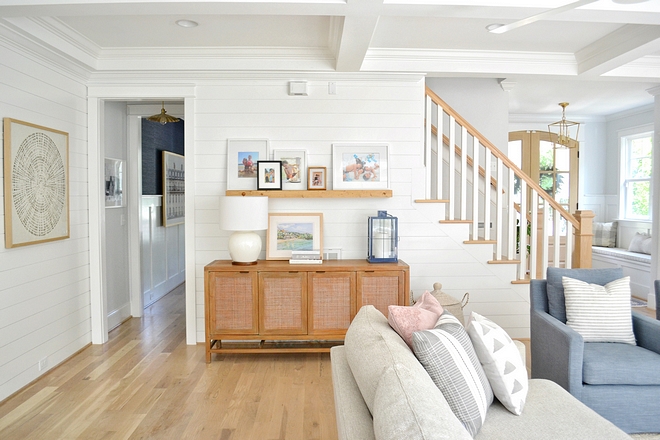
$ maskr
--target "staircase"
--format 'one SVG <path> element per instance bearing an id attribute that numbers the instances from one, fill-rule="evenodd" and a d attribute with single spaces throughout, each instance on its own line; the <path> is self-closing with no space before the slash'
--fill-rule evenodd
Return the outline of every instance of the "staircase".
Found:
<path id="1" fill-rule="evenodd" d="M 528 284 L 530 279 L 544 278 L 547 267 L 591 267 L 592 220 L 595 215 L 590 211 L 577 211 L 574 215 L 568 212 L 496 147 L 427 87 L 426 92 L 425 126 L 425 198 L 414 200 L 419 209 L 429 215 L 436 215 L 441 225 L 467 224 L 467 236 L 463 243 L 467 246 L 476 246 L 485 250 L 489 264 L 512 266 L 511 283 L 516 284 Z"/>

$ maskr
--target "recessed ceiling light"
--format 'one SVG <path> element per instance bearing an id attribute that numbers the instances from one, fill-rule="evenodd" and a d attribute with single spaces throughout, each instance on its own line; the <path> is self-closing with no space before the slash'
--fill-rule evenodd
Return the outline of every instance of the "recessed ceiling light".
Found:
<path id="1" fill-rule="evenodd" d="M 499 28 L 505 25 L 498 23 L 492 23 L 494 24 L 489 24 L 486 28 L 489 32 L 493 32 L 494 30 Z"/>
<path id="2" fill-rule="evenodd" d="M 185 28 L 193 28 L 198 26 L 198 23 L 194 21 L 186 19 L 180 19 L 182 20 L 177 20 L 176 23 L 178 25 Z"/>

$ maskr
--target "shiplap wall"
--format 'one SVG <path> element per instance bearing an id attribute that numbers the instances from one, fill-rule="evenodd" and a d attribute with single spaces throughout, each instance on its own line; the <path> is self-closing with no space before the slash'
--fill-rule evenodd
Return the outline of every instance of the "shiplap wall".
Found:
<path id="1" fill-rule="evenodd" d="M 198 84 L 195 108 L 195 245 L 197 340 L 204 341 L 204 298 L 203 267 L 215 259 L 229 259 L 227 244 L 229 233 L 219 229 L 219 200 L 226 190 L 227 174 L 227 138 L 270 139 L 270 149 L 307 149 L 309 164 L 331 168 L 332 143 L 363 142 L 384 142 L 390 146 L 391 187 L 395 196 L 389 199 L 270 199 L 269 212 L 322 212 L 324 217 L 324 248 L 341 248 L 343 258 L 366 258 L 367 217 L 385 209 L 400 219 L 400 258 L 411 265 L 411 286 L 416 297 L 438 281 L 443 283 L 446 291 L 458 296 L 471 289 L 471 302 L 468 308 L 492 317 L 517 337 L 528 337 L 529 304 L 526 287 L 512 286 L 513 274 L 504 273 L 508 269 L 485 264 L 492 256 L 492 249 L 463 246 L 462 240 L 467 239 L 467 227 L 440 226 L 437 221 L 443 216 L 439 207 L 424 207 L 412 201 L 424 195 L 423 140 L 423 109 L 424 83 L 421 77 L 347 79 L 330 76 L 309 81 L 309 96 L 287 96 L 288 82 L 284 78 L 216 81 L 212 84 Z M 337 95 L 328 95 L 328 81 L 337 82 Z"/>
<path id="2" fill-rule="evenodd" d="M 47 358 L 48 370 L 73 354 L 90 342 L 90 314 L 87 192 L 87 125 L 86 88 L 82 81 L 42 59 L 38 61 L 30 56 L 30 51 L 16 47 L 0 34 L 0 116 L 13 118 L 64 131 L 69 133 L 69 174 L 71 239 L 10 249 L 4 248 L 4 227 L 0 228 L 1 239 L 0 252 L 0 401 L 45 372 L 38 369 L 39 360 Z M 0 221 L 4 226 L 4 210 L 0 210 Z M 4 205 L 4 189 L 1 200 Z"/>

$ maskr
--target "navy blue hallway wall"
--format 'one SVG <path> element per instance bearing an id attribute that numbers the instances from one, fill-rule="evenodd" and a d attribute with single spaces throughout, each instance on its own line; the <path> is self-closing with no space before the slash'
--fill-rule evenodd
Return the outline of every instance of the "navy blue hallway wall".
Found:
<path id="1" fill-rule="evenodd" d="M 162 195 L 162 151 L 167 151 L 182 155 L 184 155 L 184 120 L 174 123 L 168 123 L 164 125 L 142 118 L 142 195 Z"/>

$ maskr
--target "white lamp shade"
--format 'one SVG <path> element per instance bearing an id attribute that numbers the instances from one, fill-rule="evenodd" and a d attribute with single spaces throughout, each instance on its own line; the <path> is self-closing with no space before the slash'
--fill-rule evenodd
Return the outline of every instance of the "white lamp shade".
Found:
<path id="1" fill-rule="evenodd" d="M 251 231 L 264 230 L 268 229 L 268 197 L 234 196 L 220 197 L 220 228 L 224 230 L 233 231 Z"/>

